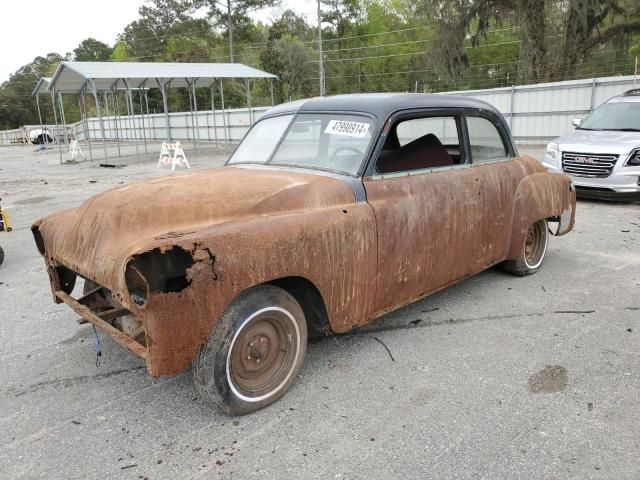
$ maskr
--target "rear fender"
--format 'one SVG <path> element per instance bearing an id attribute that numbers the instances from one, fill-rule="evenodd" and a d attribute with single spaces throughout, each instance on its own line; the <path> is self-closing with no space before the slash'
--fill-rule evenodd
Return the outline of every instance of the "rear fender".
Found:
<path id="1" fill-rule="evenodd" d="M 526 176 L 520 183 L 516 193 L 510 247 L 507 259 L 513 259 L 518 256 L 529 226 L 540 220 L 547 219 L 552 222 L 558 222 L 557 228 L 551 229 L 551 233 L 558 236 L 568 233 L 573 227 L 575 220 L 575 212 L 576 200 L 575 187 L 568 176 L 560 174 L 552 174 L 545 172 L 539 172 Z"/>

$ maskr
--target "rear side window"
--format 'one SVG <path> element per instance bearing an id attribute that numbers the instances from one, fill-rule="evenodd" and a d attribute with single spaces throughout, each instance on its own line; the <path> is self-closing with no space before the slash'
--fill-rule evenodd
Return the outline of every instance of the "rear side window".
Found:
<path id="1" fill-rule="evenodd" d="M 437 137 L 443 145 L 459 145 L 457 125 L 454 117 L 432 117 L 428 118 L 420 118 L 403 121 L 397 125 L 397 134 L 400 146 L 404 146 L 409 143 L 421 137 L 426 133 L 432 133 Z"/>
<path id="2" fill-rule="evenodd" d="M 474 117 L 470 116 L 466 118 L 469 136 L 471 155 L 473 163 L 481 163 L 493 161 L 509 157 L 509 152 L 495 124 L 489 120 L 483 117 Z"/>
<path id="3" fill-rule="evenodd" d="M 461 153 L 460 130 L 460 118 L 455 116 L 429 116 L 398 120 L 390 129 L 376 164 L 377 171 L 382 174 L 404 172 L 413 170 L 434 169 L 444 167 L 449 167 L 465 162 Z"/>

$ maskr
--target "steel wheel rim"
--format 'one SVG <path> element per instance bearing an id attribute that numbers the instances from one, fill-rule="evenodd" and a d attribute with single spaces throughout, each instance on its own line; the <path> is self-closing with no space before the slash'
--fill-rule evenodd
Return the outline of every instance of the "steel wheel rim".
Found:
<path id="1" fill-rule="evenodd" d="M 529 268 L 537 268 L 540 264 L 544 256 L 546 249 L 547 238 L 545 230 L 546 226 L 545 222 L 537 222 L 530 226 L 526 234 L 524 248 L 524 260 Z"/>
<path id="2" fill-rule="evenodd" d="M 227 378 L 232 392 L 244 401 L 253 402 L 261 401 L 278 393 L 290 379 L 300 354 L 300 333 L 297 323 L 291 313 L 279 307 L 268 307 L 253 314 L 243 322 L 233 338 L 227 357 Z"/>

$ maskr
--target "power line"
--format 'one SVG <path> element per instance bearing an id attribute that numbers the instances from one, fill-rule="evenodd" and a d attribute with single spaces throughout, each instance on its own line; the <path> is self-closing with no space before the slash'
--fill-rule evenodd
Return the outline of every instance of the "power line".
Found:
<path id="1" fill-rule="evenodd" d="M 430 27 L 424 24 L 423 26 L 408 28 L 393 30 L 386 32 L 382 32 L 367 34 L 358 35 L 324 40 L 323 43 L 336 42 L 356 38 L 367 38 L 375 36 L 384 35 L 395 33 L 411 31 L 420 30 Z M 508 28 L 492 30 L 484 33 L 498 32 L 503 31 L 519 29 L 520 28 L 514 26 Z"/>
<path id="2" fill-rule="evenodd" d="M 437 67 L 433 67 L 425 69 L 410 70 L 387 72 L 371 73 L 367 73 L 368 76 L 382 76 L 403 74 L 412 73 L 421 73 L 437 71 Z M 514 60 L 514 61 L 495 63 L 478 64 L 467 67 L 469 69 L 474 69 L 484 67 L 493 67 L 516 64 L 527 63 L 527 60 Z M 627 58 L 608 60 L 601 60 L 598 62 L 590 62 L 577 67 L 576 68 L 597 66 L 609 63 L 622 63 L 632 57 L 625 57 Z M 343 75 L 329 76 L 325 78 L 356 78 L 360 75 Z M 543 64 L 543 68 L 547 68 L 552 65 L 560 65 L 562 61 L 554 61 Z M 615 52 L 618 50 L 613 49 L 602 51 L 599 53 L 606 53 Z M 310 77 L 305 80 L 311 81 L 319 79 L 316 77 Z"/>
<path id="3" fill-rule="evenodd" d="M 380 58 L 384 58 L 404 56 L 413 55 L 420 55 L 428 53 L 424 51 L 413 52 L 397 53 L 381 55 L 376 55 L 360 57 L 346 57 L 335 59 L 325 59 L 325 62 L 339 62 L 343 61 L 364 60 Z M 491 47 L 496 46 L 500 46 L 510 44 L 521 43 L 520 39 L 515 41 L 503 42 L 492 44 L 488 44 L 474 47 L 470 47 L 470 49 Z M 311 64 L 317 62 L 317 60 L 310 60 Z"/>

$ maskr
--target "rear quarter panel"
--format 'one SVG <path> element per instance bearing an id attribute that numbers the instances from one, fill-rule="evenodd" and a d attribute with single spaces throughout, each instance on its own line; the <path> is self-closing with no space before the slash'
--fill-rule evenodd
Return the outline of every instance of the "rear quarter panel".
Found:
<path id="1" fill-rule="evenodd" d="M 552 174 L 541 170 L 524 177 L 518 186 L 514 203 L 514 211 L 510 247 L 507 259 L 513 259 L 518 256 L 529 226 L 542 219 L 558 219 L 560 224 L 556 235 L 562 235 L 568 233 L 573 227 L 575 220 L 576 194 L 571 179 L 563 174 Z"/>

